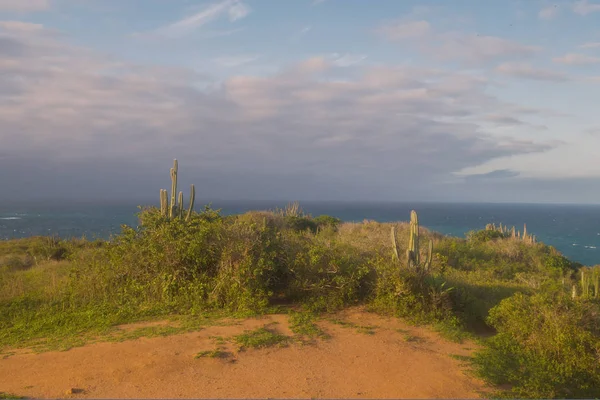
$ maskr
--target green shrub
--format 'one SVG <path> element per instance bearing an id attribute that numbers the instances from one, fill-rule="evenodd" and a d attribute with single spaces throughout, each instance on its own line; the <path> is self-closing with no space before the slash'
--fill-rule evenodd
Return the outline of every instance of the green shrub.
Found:
<path id="1" fill-rule="evenodd" d="M 319 216 L 314 218 L 313 220 L 315 224 L 316 224 L 318 228 L 328 227 L 337 228 L 341 221 L 339 218 L 337 218 L 327 215 L 321 215 Z"/>
<path id="2" fill-rule="evenodd" d="M 478 231 L 472 231 L 467 234 L 467 240 L 475 242 L 486 242 L 491 240 L 502 239 L 508 237 L 508 235 L 495 230 L 480 230 Z"/>
<path id="3" fill-rule="evenodd" d="M 402 317 L 417 323 L 434 323 L 449 319 L 453 319 L 455 306 L 451 295 L 453 288 L 448 286 L 444 279 L 440 276 L 423 275 L 415 271 L 403 268 L 399 269 L 395 263 L 384 259 L 378 259 L 371 261 L 377 275 L 370 306 L 375 311 Z"/>
<path id="4" fill-rule="evenodd" d="M 564 293 L 558 289 L 548 288 L 530 297 L 519 292 L 504 301 L 490 311 L 489 322 L 499 333 L 487 341 L 485 348 L 477 353 L 474 359 L 478 374 L 492 384 L 507 384 L 513 387 L 502 395 L 513 397 L 554 398 L 558 397 L 579 398 L 584 397 L 591 398 L 600 396 L 600 316 L 597 304 L 585 302 L 573 301 Z"/>

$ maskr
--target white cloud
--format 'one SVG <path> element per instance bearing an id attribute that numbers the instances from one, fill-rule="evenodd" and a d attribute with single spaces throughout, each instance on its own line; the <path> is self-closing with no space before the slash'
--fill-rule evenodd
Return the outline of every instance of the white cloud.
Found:
<path id="1" fill-rule="evenodd" d="M 541 9 L 538 14 L 538 17 L 543 20 L 552 20 L 556 18 L 558 14 L 559 10 L 559 9 L 558 5 L 554 4 L 556 5 L 549 5 Z"/>
<path id="2" fill-rule="evenodd" d="M 245 17 L 251 12 L 250 8 L 239 0 L 224 0 L 220 2 L 211 4 L 203 10 L 197 13 L 164 27 L 158 29 L 157 32 L 162 35 L 174 37 L 183 36 L 194 32 L 203 26 L 223 16 L 227 15 L 230 21 L 233 22 Z"/>
<path id="3" fill-rule="evenodd" d="M 571 53 L 560 57 L 555 58 L 552 60 L 556 63 L 571 65 L 582 65 L 595 64 L 600 63 L 600 57 L 594 57 L 582 54 Z"/>
<path id="4" fill-rule="evenodd" d="M 543 69 L 535 68 L 529 64 L 525 63 L 504 63 L 496 67 L 495 71 L 503 74 L 521 78 L 545 81 L 563 82 L 568 80 L 568 76 L 564 73 Z"/>
<path id="5" fill-rule="evenodd" d="M 9 32 L 28 33 L 38 33 L 45 30 L 44 25 L 17 21 L 0 21 L 0 28 L 5 31 Z"/>
<path id="6" fill-rule="evenodd" d="M 600 48 L 600 42 L 590 42 L 577 46 L 580 48 L 588 49 L 593 48 Z"/>
<path id="7" fill-rule="evenodd" d="M 429 22 L 422 20 L 418 21 L 400 21 L 382 26 L 378 31 L 388 39 L 392 41 L 424 37 L 432 32 Z"/>
<path id="8" fill-rule="evenodd" d="M 492 136 L 485 130 L 491 114 L 498 115 L 492 122 L 506 124 L 523 114 L 513 105 L 504 103 L 488 93 L 488 81 L 472 74 L 402 66 L 365 66 L 345 82 L 326 80 L 344 65 L 362 58 L 351 54 L 311 58 L 268 76 L 233 76 L 219 85 L 206 85 L 213 81 L 183 68 L 142 67 L 116 60 L 64 43 L 61 37 L 14 28 L 10 36 L 1 35 L 12 54 L 0 60 L 0 141 L 3 153 L 15 155 L 17 159 L 0 157 L 0 170 L 24 168 L 21 192 L 35 182 L 50 191 L 74 190 L 114 193 L 114 181 L 98 184 L 112 173 L 116 160 L 121 170 L 126 170 L 120 191 L 133 190 L 130 185 L 141 185 L 137 179 L 160 171 L 176 156 L 198 185 L 213 196 L 282 195 L 293 197 L 307 193 L 346 195 L 381 193 L 387 199 L 406 194 L 402 189 L 411 183 L 416 195 L 430 189 L 432 182 L 442 180 L 454 172 L 498 158 L 546 151 L 554 146 L 545 142 Z M 53 186 L 44 184 L 52 173 L 64 175 L 77 170 L 75 174 Z M 0 174 L 0 186 L 8 185 L 6 174 Z M 156 190 L 154 181 L 146 186 Z"/>
<path id="9" fill-rule="evenodd" d="M 416 47 L 416 49 L 438 59 L 447 60 L 459 60 L 469 64 L 480 64 L 508 57 L 527 57 L 539 52 L 541 48 L 493 36 L 452 31 L 444 32 L 436 32 L 427 21 L 405 21 L 392 24 L 387 24 L 377 30 L 389 41 L 404 41 L 408 44 Z"/>
<path id="10" fill-rule="evenodd" d="M 0 11 L 30 12 L 38 11 L 42 11 L 47 9 L 51 6 L 49 0 L 0 0 Z"/>
<path id="11" fill-rule="evenodd" d="M 333 64 L 340 67 L 347 67 L 361 62 L 367 58 L 367 55 L 351 54 L 344 54 L 334 53 L 330 55 L 332 60 L 333 60 Z"/>
<path id="12" fill-rule="evenodd" d="M 573 6 L 573 11 L 577 14 L 584 16 L 585 16 L 592 13 L 599 12 L 600 12 L 600 3 L 590 3 L 589 0 L 581 0 L 576 2 L 575 2 Z"/>
<path id="13" fill-rule="evenodd" d="M 225 56 L 214 58 L 212 61 L 217 64 L 224 67 L 238 67 L 252 62 L 258 59 L 260 57 L 257 55 L 238 55 L 236 56 Z"/>

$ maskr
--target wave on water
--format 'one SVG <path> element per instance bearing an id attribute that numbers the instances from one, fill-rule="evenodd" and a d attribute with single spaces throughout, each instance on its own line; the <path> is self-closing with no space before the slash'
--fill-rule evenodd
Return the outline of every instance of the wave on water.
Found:
<path id="1" fill-rule="evenodd" d="M 595 249 L 598 247 L 594 246 L 584 246 L 585 248 L 590 249 Z"/>
<path id="2" fill-rule="evenodd" d="M 0 220 L 21 220 L 21 218 L 19 217 L 4 217 L 0 218 Z"/>

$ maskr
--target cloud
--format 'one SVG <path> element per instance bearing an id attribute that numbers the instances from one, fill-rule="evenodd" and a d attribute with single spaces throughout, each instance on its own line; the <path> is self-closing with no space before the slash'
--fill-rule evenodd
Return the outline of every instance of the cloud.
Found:
<path id="1" fill-rule="evenodd" d="M 595 126 L 597 127 L 592 127 L 585 130 L 585 133 L 594 136 L 600 136 L 600 126 Z"/>
<path id="2" fill-rule="evenodd" d="M 580 48 L 588 49 L 591 48 L 600 48 L 600 42 L 590 42 L 577 46 Z"/>
<path id="3" fill-rule="evenodd" d="M 552 60 L 556 63 L 571 65 L 584 65 L 595 64 L 600 63 L 600 57 L 594 57 L 582 54 L 571 53 L 560 57 L 555 58 Z"/>
<path id="4" fill-rule="evenodd" d="M 421 198 L 454 172 L 503 157 L 547 151 L 555 146 L 551 143 L 493 136 L 485 131 L 489 113 L 519 116 L 515 105 L 502 102 L 488 93 L 488 80 L 466 73 L 402 66 L 363 66 L 344 82 L 331 80 L 354 57 L 341 55 L 336 58 L 316 57 L 293 64 L 270 76 L 233 76 L 222 83 L 184 68 L 142 66 L 115 59 L 69 44 L 65 37 L 49 35 L 45 30 L 23 30 L 13 26 L 11 32 L 0 33 L 0 39 L 10 39 L 14 50 L 0 61 L 0 142 L 7 157 L 0 158 L 0 170 L 20 171 L 18 181 L 11 174 L 0 174 L 0 187 L 12 187 L 1 196 L 90 196 L 154 196 L 159 188 L 168 184 L 168 169 L 174 157 L 182 164 L 182 184 L 195 183 L 200 189 L 199 197 L 315 199 L 384 199 Z"/>
<path id="5" fill-rule="evenodd" d="M 251 12 L 250 8 L 239 0 L 225 0 L 210 5 L 201 11 L 157 30 L 157 34 L 172 37 L 178 37 L 187 35 L 194 32 L 203 26 L 223 16 L 228 16 L 229 21 L 233 22 L 246 17 Z"/>
<path id="6" fill-rule="evenodd" d="M 529 57 L 541 51 L 539 47 L 524 44 L 494 36 L 452 31 L 442 32 L 436 32 L 427 21 L 403 21 L 385 24 L 376 31 L 389 41 L 403 41 L 416 47 L 416 49 L 434 58 L 442 60 L 456 60 L 471 64 L 482 64 L 509 57 Z"/>
<path id="7" fill-rule="evenodd" d="M 257 55 L 240 55 L 236 56 L 224 56 L 215 58 L 211 61 L 221 66 L 230 68 L 233 67 L 238 67 L 242 65 L 247 64 L 258 59 L 260 57 Z"/>
<path id="8" fill-rule="evenodd" d="M 599 12 L 600 12 L 600 3 L 590 3 L 589 0 L 582 0 L 575 2 L 573 5 L 573 11 L 577 14 L 584 16 L 585 16 L 592 13 Z"/>
<path id="9" fill-rule="evenodd" d="M 428 35 L 432 33 L 431 25 L 427 21 L 422 20 L 418 21 L 400 21 L 393 23 L 387 24 L 378 29 L 379 33 L 389 40 L 394 41 L 415 38 L 420 38 Z"/>
<path id="10" fill-rule="evenodd" d="M 486 173 L 465 175 L 464 178 L 466 182 L 473 181 L 480 181 L 493 180 L 513 178 L 519 176 L 519 172 L 508 169 L 502 169 L 500 170 L 496 170 Z"/>
<path id="11" fill-rule="evenodd" d="M 366 55 L 352 54 L 346 54 L 332 53 L 330 57 L 331 57 L 333 64 L 340 67 L 348 67 L 360 63 L 368 57 Z"/>
<path id="12" fill-rule="evenodd" d="M 306 25 L 308 26 L 304 26 L 303 28 L 296 32 L 291 36 L 291 40 L 296 41 L 297 41 L 307 34 L 312 30 L 312 26 Z"/>
<path id="13" fill-rule="evenodd" d="M 520 78 L 544 81 L 559 82 L 563 82 L 569 79 L 567 75 L 563 73 L 544 69 L 535 68 L 529 64 L 525 63 L 504 63 L 496 67 L 495 71 L 502 74 Z"/>
<path id="14" fill-rule="evenodd" d="M 544 20 L 552 20 L 556 18 L 558 14 L 559 10 L 559 9 L 558 5 L 554 4 L 556 5 L 549 5 L 541 9 L 538 14 L 538 18 Z"/>
<path id="15" fill-rule="evenodd" d="M 17 12 L 29 12 L 42 11 L 47 10 L 50 6 L 49 0 L 0 0 L 0 12 L 10 11 Z"/>

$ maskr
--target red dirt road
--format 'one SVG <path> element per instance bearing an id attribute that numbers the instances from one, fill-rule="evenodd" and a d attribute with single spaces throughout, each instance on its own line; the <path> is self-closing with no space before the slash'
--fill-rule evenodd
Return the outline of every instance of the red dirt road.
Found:
<path id="1" fill-rule="evenodd" d="M 309 345 L 293 344 L 284 348 L 251 349 L 239 352 L 230 344 L 224 345 L 233 356 L 222 359 L 194 357 L 199 351 L 216 349 L 214 336 L 228 337 L 275 322 L 273 328 L 286 335 L 292 335 L 285 316 L 279 315 L 247 320 L 237 325 L 208 327 L 202 331 L 165 337 L 143 338 L 117 343 L 97 343 L 63 352 L 51 352 L 39 354 L 18 354 L 0 360 L 0 391 L 40 398 L 292 398 L 475 398 L 486 395 L 483 383 L 465 374 L 460 362 L 449 355 L 469 355 L 475 345 L 451 343 L 424 329 L 407 326 L 401 320 L 384 318 L 357 310 L 341 313 L 337 318 L 358 324 L 376 326 L 371 335 L 352 327 L 325 322 L 318 323 L 332 337 Z M 64 393 L 71 388 L 80 388 L 85 392 L 69 395 Z"/>

